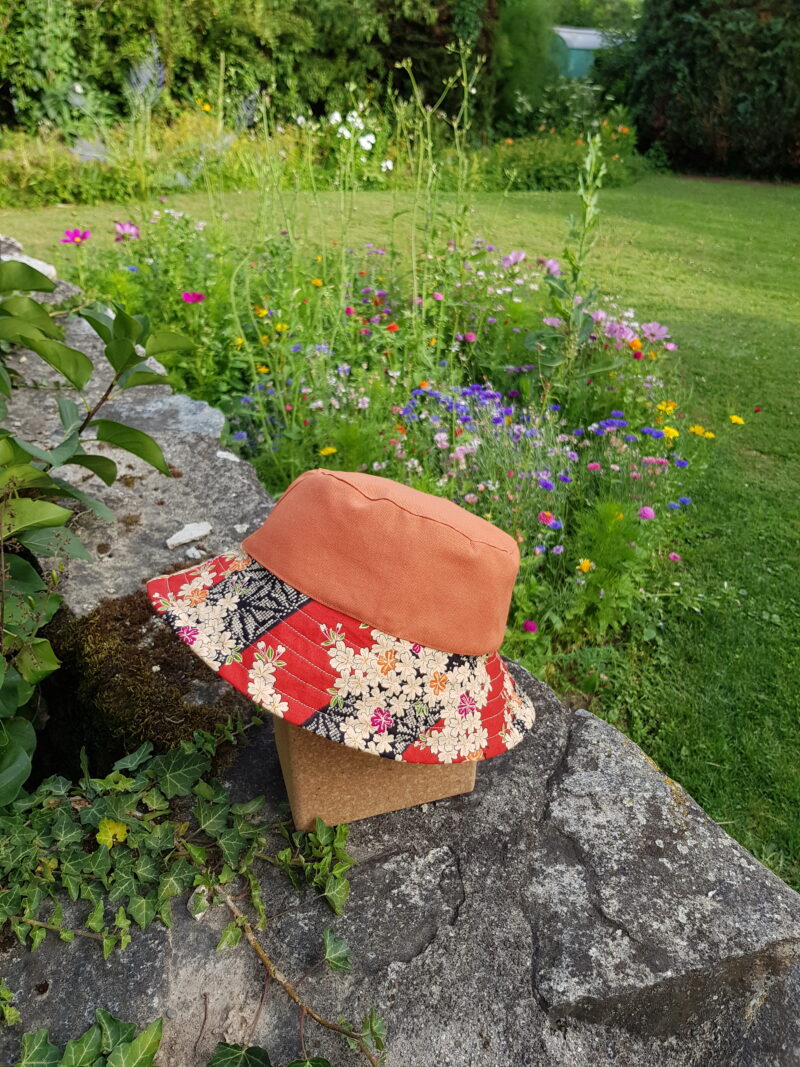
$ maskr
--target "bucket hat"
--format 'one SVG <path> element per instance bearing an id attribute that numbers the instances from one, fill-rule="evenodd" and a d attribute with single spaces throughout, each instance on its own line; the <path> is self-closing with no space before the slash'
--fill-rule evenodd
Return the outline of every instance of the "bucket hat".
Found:
<path id="1" fill-rule="evenodd" d="M 304 473 L 287 488 L 261 527 L 243 541 L 241 550 L 147 582 L 147 592 L 154 608 L 205 663 L 260 707 L 293 724 L 351 748 L 407 763 L 456 763 L 493 757 L 515 746 L 534 722 L 535 709 L 525 694 L 518 693 L 499 653 L 520 555 L 512 537 L 454 503 L 374 475 L 318 469 Z"/>

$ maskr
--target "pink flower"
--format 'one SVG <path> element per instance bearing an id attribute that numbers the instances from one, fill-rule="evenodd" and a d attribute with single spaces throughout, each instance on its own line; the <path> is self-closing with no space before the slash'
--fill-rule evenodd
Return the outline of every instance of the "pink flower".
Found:
<path id="1" fill-rule="evenodd" d="M 645 521 L 655 519 L 656 515 L 654 509 L 648 506 L 643 506 L 638 513 L 639 518 Z"/>
<path id="2" fill-rule="evenodd" d="M 598 462 L 591 462 L 587 464 L 587 470 L 592 471 L 597 471 L 601 470 L 601 464 Z"/>
<path id="3" fill-rule="evenodd" d="M 393 725 L 393 719 L 391 715 L 387 710 L 380 708 L 376 708 L 370 720 L 370 723 L 377 733 L 382 734 Z"/>
<path id="4" fill-rule="evenodd" d="M 555 517 L 553 514 L 547 511 L 542 511 L 538 513 L 537 519 L 540 523 L 544 525 L 548 526 L 554 521 Z"/>
<path id="5" fill-rule="evenodd" d="M 534 621 L 528 620 L 523 623 L 523 630 L 530 633 L 536 633 L 538 630 L 538 624 Z"/>
<path id="6" fill-rule="evenodd" d="M 464 497 L 464 501 L 470 504 L 474 504 L 478 502 L 478 498 L 477 494 L 473 493 L 467 493 Z"/>
<path id="7" fill-rule="evenodd" d="M 557 317 L 546 317 L 542 320 L 545 325 L 554 328 L 559 328 L 562 324 L 562 320 Z"/>
<path id="8" fill-rule="evenodd" d="M 543 266 L 546 273 L 553 275 L 558 275 L 562 273 L 559 261 L 553 258 L 549 258 L 544 260 Z"/>
<path id="9" fill-rule="evenodd" d="M 668 555 L 668 559 L 673 562 L 680 562 L 682 557 L 677 553 L 671 551 Z"/>
<path id="10" fill-rule="evenodd" d="M 472 712 L 477 711 L 477 703 L 473 697 L 468 693 L 462 693 L 459 700 L 458 711 L 459 715 L 465 717 Z"/>
<path id="11" fill-rule="evenodd" d="M 65 243 L 80 244 L 91 238 L 91 231 L 87 230 L 73 229 L 73 230 L 64 230 L 64 237 L 60 239 L 60 243 Z"/>
<path id="12" fill-rule="evenodd" d="M 182 641 L 188 645 L 192 645 L 199 635 L 199 631 L 197 628 L 189 626 L 183 626 L 178 629 L 177 634 Z"/>
<path id="13" fill-rule="evenodd" d="M 194 304 L 203 302 L 206 298 L 205 294 L 200 293 L 196 291 L 185 291 L 180 295 L 183 301 L 188 304 Z"/>
<path id="14" fill-rule="evenodd" d="M 443 301 L 444 299 L 444 295 L 440 292 L 435 292 L 432 294 L 432 298 L 437 301 Z"/>
<path id="15" fill-rule="evenodd" d="M 139 227 L 131 221 L 122 222 L 116 221 L 115 226 L 117 234 L 115 238 L 115 242 L 121 242 L 127 239 L 135 240 L 140 237 Z"/>
<path id="16" fill-rule="evenodd" d="M 464 336 L 464 341 L 471 343 L 475 342 L 478 336 L 473 332 L 467 332 Z"/>
<path id="17" fill-rule="evenodd" d="M 350 316 L 354 314 L 354 310 L 351 306 L 347 306 L 345 309 L 345 315 Z"/>

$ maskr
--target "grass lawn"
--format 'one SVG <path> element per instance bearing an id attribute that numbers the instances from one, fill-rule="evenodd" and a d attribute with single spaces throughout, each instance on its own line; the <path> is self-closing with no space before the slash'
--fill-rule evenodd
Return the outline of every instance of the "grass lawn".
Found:
<path id="1" fill-rule="evenodd" d="M 800 188 L 718 182 L 659 175 L 632 187 L 602 193 L 602 235 L 593 259 L 593 274 L 604 290 L 647 318 L 667 323 L 679 347 L 686 380 L 694 395 L 692 411 L 708 428 L 719 429 L 733 410 L 747 423 L 710 444 L 711 464 L 701 493 L 696 495 L 691 541 L 682 552 L 691 583 L 712 593 L 729 590 L 723 607 L 671 618 L 659 645 L 615 658 L 607 706 L 670 776 L 681 782 L 726 829 L 791 884 L 800 889 L 800 704 L 794 687 L 800 677 L 800 611 L 797 563 L 800 554 L 800 462 L 796 427 L 800 409 L 797 363 L 800 352 L 800 263 L 795 250 L 800 228 Z M 476 197 L 473 231 L 504 248 L 525 248 L 530 256 L 559 254 L 574 198 L 568 193 Z M 64 252 L 57 242 L 63 228 L 78 225 L 106 233 L 113 218 L 142 217 L 126 208 L 106 206 L 0 212 L 0 231 L 19 237 L 30 253 L 52 260 Z M 358 195 L 347 241 L 388 241 L 390 214 L 408 203 L 385 194 Z M 334 240 L 340 236 L 337 195 L 325 193 L 317 210 L 307 197 L 285 200 L 296 231 Z M 244 193 L 224 197 L 230 230 L 245 232 L 257 211 L 258 194 Z M 173 205 L 209 217 L 205 196 L 176 197 Z M 397 218 L 397 238 L 402 237 L 408 225 L 408 214 Z"/>

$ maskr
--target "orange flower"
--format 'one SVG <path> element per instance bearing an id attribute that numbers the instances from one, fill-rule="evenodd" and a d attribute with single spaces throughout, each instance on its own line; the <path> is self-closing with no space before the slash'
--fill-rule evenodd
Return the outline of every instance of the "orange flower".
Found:
<path id="1" fill-rule="evenodd" d="M 640 351 L 642 348 L 642 342 L 639 338 L 635 338 L 627 343 L 630 348 L 635 351 Z"/>
<path id="2" fill-rule="evenodd" d="M 196 606 L 205 601 L 208 595 L 208 590 L 204 588 L 194 588 L 189 594 L 188 599 L 190 606 Z"/>
<path id="3" fill-rule="evenodd" d="M 508 146 L 513 146 L 514 142 L 513 138 L 506 138 L 504 143 Z"/>
<path id="4" fill-rule="evenodd" d="M 317 278 L 312 278 L 311 280 L 311 284 L 316 287 L 320 287 L 323 285 L 323 281 L 321 279 Z"/>
<path id="5" fill-rule="evenodd" d="M 448 681 L 446 675 L 440 672 L 434 672 L 429 682 L 429 686 L 436 696 L 441 695 L 447 687 Z"/>
<path id="6" fill-rule="evenodd" d="M 383 675 L 387 675 L 397 667 L 397 653 L 393 650 L 389 649 L 382 652 L 377 659 L 377 663 L 380 670 Z"/>

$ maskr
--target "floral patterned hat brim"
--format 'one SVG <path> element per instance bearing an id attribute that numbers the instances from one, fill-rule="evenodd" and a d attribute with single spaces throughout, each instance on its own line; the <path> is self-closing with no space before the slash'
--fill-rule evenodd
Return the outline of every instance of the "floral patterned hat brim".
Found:
<path id="1" fill-rule="evenodd" d="M 319 603 L 284 582 L 247 555 L 226 554 L 184 571 L 152 579 L 146 587 L 153 607 L 204 662 L 261 708 L 319 735 L 358 750 L 409 763 L 452 763 L 489 758 L 513 748 L 534 723 L 535 711 L 528 698 L 518 693 L 499 655 L 469 656 L 439 651 L 393 637 Z"/>

